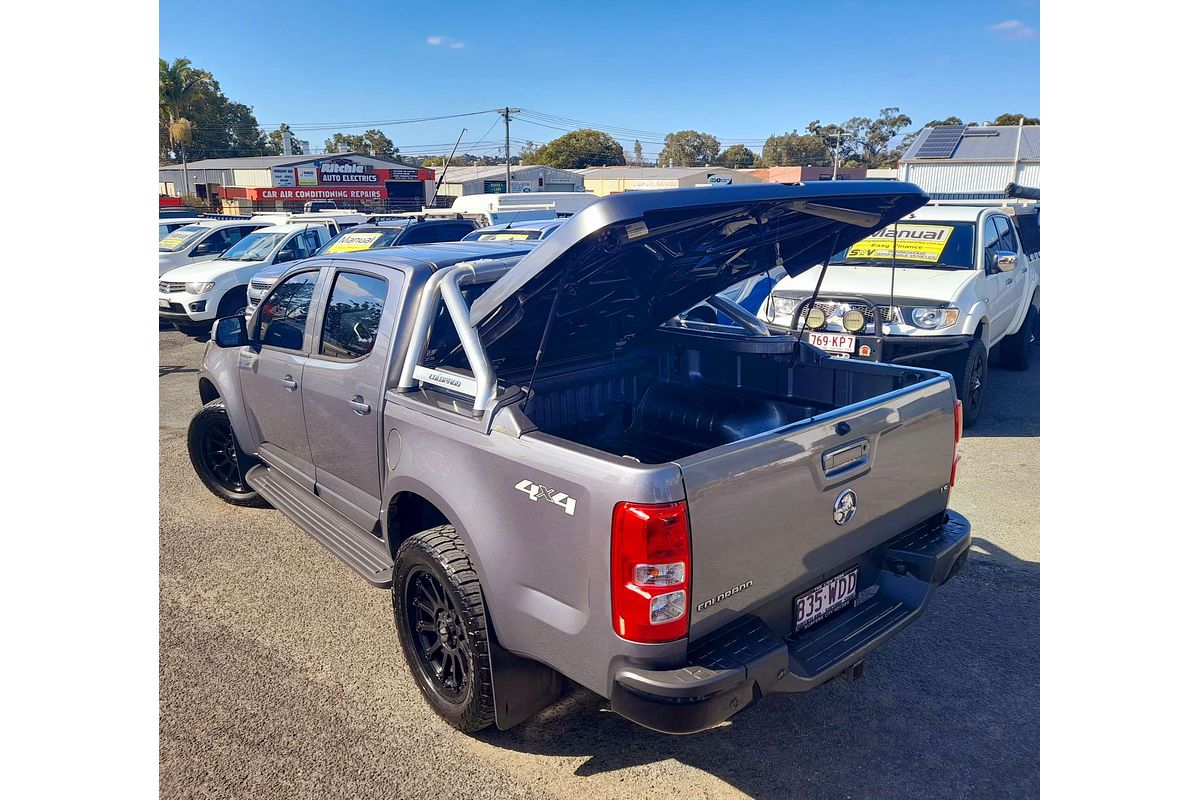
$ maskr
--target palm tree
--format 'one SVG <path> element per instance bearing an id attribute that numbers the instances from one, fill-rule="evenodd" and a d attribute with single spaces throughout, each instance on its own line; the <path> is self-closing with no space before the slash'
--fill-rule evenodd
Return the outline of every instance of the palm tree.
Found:
<path id="1" fill-rule="evenodd" d="M 182 120 L 183 111 L 191 101 L 202 94 L 209 87 L 210 75 L 194 69 L 189 59 L 177 58 L 169 64 L 165 60 L 160 58 L 160 118 L 166 122 L 169 140 L 172 145 L 182 145 L 182 138 L 176 135 L 184 129 L 176 123 Z M 183 162 L 183 187 L 180 195 L 187 197 L 187 176 L 186 155 L 181 146 L 180 150 Z M 186 133 L 190 139 L 191 126 L 189 122 Z"/>

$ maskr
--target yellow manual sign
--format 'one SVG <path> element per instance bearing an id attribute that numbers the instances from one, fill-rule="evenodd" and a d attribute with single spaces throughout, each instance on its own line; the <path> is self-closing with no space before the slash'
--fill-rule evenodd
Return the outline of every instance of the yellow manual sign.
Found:
<path id="1" fill-rule="evenodd" d="M 894 246 L 896 259 L 934 263 L 938 261 L 953 231 L 953 226 L 925 225 L 902 223 L 878 231 L 849 248 L 846 258 L 867 260 L 892 259 Z"/>

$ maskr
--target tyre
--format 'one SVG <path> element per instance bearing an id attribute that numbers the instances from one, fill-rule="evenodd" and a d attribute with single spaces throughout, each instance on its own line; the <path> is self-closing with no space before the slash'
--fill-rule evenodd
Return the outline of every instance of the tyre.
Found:
<path id="1" fill-rule="evenodd" d="M 987 382 L 988 353 L 981 339 L 974 339 L 966 355 L 958 369 L 953 372 L 958 397 L 963 403 L 963 428 L 972 427 L 981 415 Z"/>
<path id="2" fill-rule="evenodd" d="M 257 507 L 269 507 L 268 503 L 255 491 L 244 483 L 242 468 L 248 468 L 250 457 L 241 450 L 236 441 L 223 400 L 218 399 L 209 402 L 194 415 L 189 426 L 187 438 L 189 455 L 194 469 L 203 484 L 216 496 L 233 505 Z"/>
<path id="3" fill-rule="evenodd" d="M 430 706 L 452 726 L 463 732 L 477 731 L 495 723 L 494 693 L 491 677 L 486 613 L 480 582 L 454 526 L 443 525 L 412 536 L 401 545 L 396 560 L 392 589 L 395 620 L 402 649 L 415 680 Z"/>
<path id="4" fill-rule="evenodd" d="M 243 311 L 247 304 L 246 286 L 240 286 L 231 290 L 224 295 L 218 305 L 216 318 L 219 319 L 236 315 Z"/>
<path id="5" fill-rule="evenodd" d="M 1027 370 L 1031 364 L 1034 348 L 1038 345 L 1040 337 L 1040 315 L 1039 308 L 1035 305 L 1030 305 L 1021 326 L 1018 331 L 1004 339 L 1000 344 L 999 365 L 1007 369 L 1022 371 Z"/>

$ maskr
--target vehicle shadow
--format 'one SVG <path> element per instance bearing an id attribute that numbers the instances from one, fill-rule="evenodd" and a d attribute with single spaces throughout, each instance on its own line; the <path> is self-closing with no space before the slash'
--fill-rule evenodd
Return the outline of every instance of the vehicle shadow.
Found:
<path id="1" fill-rule="evenodd" d="M 1040 349 L 1035 349 L 1032 365 L 1026 371 L 1011 371 L 989 363 L 986 390 L 982 415 L 974 426 L 964 431 L 964 437 L 1036 437 L 1040 435 Z"/>
<path id="2" fill-rule="evenodd" d="M 510 732 L 488 730 L 477 738 L 497 748 L 558 757 L 587 757 L 574 774 L 601 783 L 625 779 L 610 772 L 672 760 L 705 772 L 756 798 L 883 798 L 1032 797 L 1038 794 L 1039 752 L 1039 571 L 1037 563 L 1021 562 L 985 540 L 978 542 L 989 555 L 974 556 L 958 577 L 941 589 L 925 615 L 867 658 L 864 678 L 850 684 L 838 679 L 807 693 L 769 696 L 720 727 L 693 736 L 671 737 L 641 728 L 609 711 L 603 699 L 577 686 L 551 707 Z"/>

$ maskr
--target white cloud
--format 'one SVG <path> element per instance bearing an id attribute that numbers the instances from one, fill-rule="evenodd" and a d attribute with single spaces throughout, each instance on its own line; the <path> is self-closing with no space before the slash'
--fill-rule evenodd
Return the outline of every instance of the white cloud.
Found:
<path id="1" fill-rule="evenodd" d="M 1007 20 L 988 26 L 987 30 L 998 33 L 1002 39 L 1010 40 L 1031 38 L 1037 35 L 1037 31 L 1032 27 L 1025 24 L 1018 20 Z"/>
<path id="2" fill-rule="evenodd" d="M 451 49 L 461 49 L 465 47 L 465 43 L 443 35 L 431 35 L 426 38 L 426 42 L 432 46 L 448 45 Z"/>

